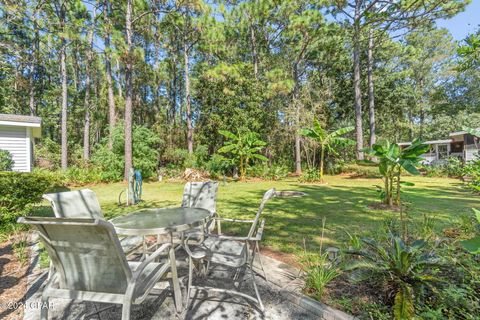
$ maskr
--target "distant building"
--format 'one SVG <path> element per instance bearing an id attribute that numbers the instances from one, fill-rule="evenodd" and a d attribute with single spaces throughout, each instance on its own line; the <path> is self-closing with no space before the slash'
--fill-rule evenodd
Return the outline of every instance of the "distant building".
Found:
<path id="1" fill-rule="evenodd" d="M 28 116 L 8 114 L 0 114 L 0 149 L 6 150 L 10 152 L 14 162 L 13 171 L 30 172 L 33 168 L 33 162 L 34 158 L 33 153 L 33 138 L 37 138 L 41 137 L 41 118 L 33 116 Z"/>
<path id="2" fill-rule="evenodd" d="M 430 145 L 430 151 L 421 156 L 426 160 L 423 162 L 432 164 L 440 162 L 449 157 L 457 157 L 463 161 L 469 161 L 475 159 L 475 157 L 479 155 L 480 145 L 480 139 L 472 135 L 465 131 L 460 131 L 456 132 L 453 132 L 449 134 L 450 139 L 426 141 L 424 143 Z M 403 142 L 398 144 L 402 147 L 406 147 L 412 144 L 409 142 Z"/>

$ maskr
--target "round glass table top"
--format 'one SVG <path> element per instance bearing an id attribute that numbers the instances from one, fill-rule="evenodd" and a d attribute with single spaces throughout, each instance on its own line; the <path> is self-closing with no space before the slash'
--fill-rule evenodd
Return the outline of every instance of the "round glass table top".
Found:
<path id="1" fill-rule="evenodd" d="M 173 208 L 160 208 L 144 209 L 122 216 L 110 220 L 119 234 L 128 235 L 151 235 L 185 231 L 204 224 L 210 217 L 211 213 L 207 210 L 199 208 L 177 207 Z"/>

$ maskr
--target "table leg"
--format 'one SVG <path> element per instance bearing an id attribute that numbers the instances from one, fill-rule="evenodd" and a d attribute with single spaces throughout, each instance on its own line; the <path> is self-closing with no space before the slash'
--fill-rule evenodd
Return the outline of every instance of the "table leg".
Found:
<path id="1" fill-rule="evenodd" d="M 183 308 L 182 303 L 182 296 L 179 281 L 177 272 L 175 254 L 175 250 L 173 246 L 171 246 L 169 250 L 169 256 L 171 267 L 172 280 L 174 293 L 174 298 L 177 312 L 181 312 Z"/>

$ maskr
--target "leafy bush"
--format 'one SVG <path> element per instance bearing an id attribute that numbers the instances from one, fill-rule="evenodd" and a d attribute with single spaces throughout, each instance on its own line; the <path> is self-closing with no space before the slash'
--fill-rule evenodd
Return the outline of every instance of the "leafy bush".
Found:
<path id="1" fill-rule="evenodd" d="M 11 171 L 13 167 L 14 163 L 12 156 L 9 151 L 0 149 L 0 171 Z"/>
<path id="2" fill-rule="evenodd" d="M 441 261 L 433 251 L 427 249 L 427 243 L 421 239 L 413 242 L 409 245 L 397 236 L 391 235 L 390 239 L 385 243 L 380 243 L 371 239 L 362 239 L 363 244 L 363 248 L 359 250 L 353 250 L 347 252 L 361 258 L 350 263 L 345 269 L 348 271 L 355 271 L 351 274 L 354 280 L 361 281 L 368 279 L 376 279 L 383 288 L 388 288 L 387 296 L 393 300 L 388 302 L 393 304 L 393 313 L 395 319 L 411 319 L 415 314 L 415 299 L 419 299 L 430 289 L 441 281 L 435 274 L 439 266 Z"/>
<path id="3" fill-rule="evenodd" d="M 305 255 L 302 262 L 304 270 L 306 274 L 305 285 L 310 294 L 314 297 L 319 300 L 322 298 L 326 285 L 334 279 L 340 275 L 340 270 L 335 264 L 328 260 L 328 253 L 322 254 L 311 254 Z"/>
<path id="4" fill-rule="evenodd" d="M 225 174 L 232 171 L 234 166 L 230 160 L 219 154 L 213 154 L 210 158 L 208 162 L 204 165 L 205 170 L 209 172 L 210 176 L 213 178 L 217 178 L 221 177 Z"/>
<path id="5" fill-rule="evenodd" d="M 0 172 L 0 190 L 3 190 L 0 194 L 0 223 L 4 223 L 13 222 L 18 217 L 28 213 L 34 204 L 40 202 L 42 194 L 46 193 L 54 187 L 58 185 L 59 180 L 51 175 L 45 175 L 41 173 L 5 172 Z"/>
<path id="6" fill-rule="evenodd" d="M 102 144 L 95 149 L 92 155 L 92 163 L 101 169 L 100 175 L 102 180 L 107 181 L 114 181 L 121 180 L 123 176 L 124 164 L 124 145 L 123 124 L 121 123 L 113 129 L 113 141 L 112 150 L 107 149 L 107 140 L 105 139 Z M 154 176 L 157 170 L 159 153 L 158 152 L 159 146 L 161 141 L 156 133 L 144 126 L 133 126 L 132 139 L 133 137 L 133 166 L 141 171 L 144 178 L 148 178 Z"/>
<path id="7" fill-rule="evenodd" d="M 101 182 L 106 180 L 103 175 L 105 172 L 98 167 L 93 166 L 83 167 L 75 166 L 71 166 L 63 173 L 64 181 L 69 184 L 81 185 Z"/>
<path id="8" fill-rule="evenodd" d="M 253 177 L 276 181 L 287 177 L 289 171 L 287 166 L 283 165 L 273 165 L 269 166 L 265 164 L 257 164 L 252 166 L 247 169 L 247 174 L 249 177 Z"/>
<path id="9" fill-rule="evenodd" d="M 442 177 L 444 176 L 458 178 L 463 175 L 464 169 L 463 162 L 457 157 L 449 157 L 443 162 L 439 164 L 433 165 L 426 165 L 422 167 L 427 173 L 428 176 L 438 176 Z"/>
<path id="10" fill-rule="evenodd" d="M 118 155 L 111 150 L 108 149 L 107 145 L 104 144 L 97 147 L 92 155 L 91 160 L 93 164 L 101 169 L 100 177 L 102 181 L 108 182 L 113 181 L 118 181 L 123 179 L 124 161 L 124 157 Z"/>
<path id="11" fill-rule="evenodd" d="M 303 172 L 299 180 L 301 182 L 312 182 L 319 181 L 320 179 L 320 175 L 319 171 L 313 168 L 309 168 Z"/>
<path id="12" fill-rule="evenodd" d="M 47 137 L 42 138 L 40 144 L 36 145 L 35 150 L 35 158 L 36 166 L 41 168 L 45 168 L 53 170 L 59 168 L 61 154 L 60 149 L 60 145 L 54 141 Z"/>
<path id="13" fill-rule="evenodd" d="M 479 192 L 480 192 L 480 158 L 478 158 L 473 161 L 468 162 L 465 166 L 463 170 L 463 175 L 467 177 L 468 177 L 468 187 L 474 191 Z"/>

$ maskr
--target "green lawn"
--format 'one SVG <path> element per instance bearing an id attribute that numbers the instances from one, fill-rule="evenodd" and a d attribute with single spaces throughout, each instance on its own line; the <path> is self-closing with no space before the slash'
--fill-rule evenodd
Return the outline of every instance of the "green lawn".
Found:
<path id="1" fill-rule="evenodd" d="M 230 182 L 226 185 L 220 183 L 217 210 L 222 217 L 253 218 L 264 191 L 272 187 L 282 190 L 299 190 L 307 193 L 308 197 L 284 199 L 272 199 L 267 206 L 263 216 L 267 220 L 264 243 L 273 249 L 288 253 L 295 253 L 302 249 L 304 237 L 311 251 L 318 247 L 320 237 L 320 229 L 322 217 L 326 217 L 327 225 L 325 236 L 325 243 L 337 245 L 346 238 L 345 230 L 354 233 L 364 234 L 381 230 L 382 221 L 398 217 L 398 212 L 371 210 L 368 205 L 378 201 L 378 195 L 374 186 L 381 183 L 380 179 L 351 178 L 344 176 L 326 176 L 327 185 L 309 184 L 302 184 L 293 179 L 280 181 L 244 182 Z M 422 222 L 425 213 L 435 219 L 437 229 L 450 225 L 459 215 L 470 213 L 470 207 L 480 207 L 480 197 L 464 189 L 458 180 L 442 178 L 407 177 L 406 180 L 416 183 L 414 187 L 406 187 L 403 198 L 408 206 L 407 211 L 415 226 Z M 109 218 L 143 207 L 163 207 L 180 205 L 183 183 L 163 182 L 153 182 L 143 184 L 143 202 L 139 205 L 127 208 L 117 206 L 118 195 L 125 185 L 121 183 L 91 186 L 98 196 L 105 215 Z M 247 231 L 231 226 L 230 231 L 236 233 Z"/>

